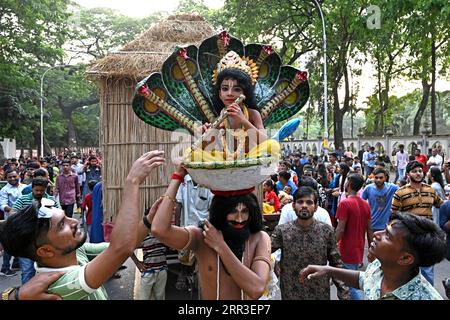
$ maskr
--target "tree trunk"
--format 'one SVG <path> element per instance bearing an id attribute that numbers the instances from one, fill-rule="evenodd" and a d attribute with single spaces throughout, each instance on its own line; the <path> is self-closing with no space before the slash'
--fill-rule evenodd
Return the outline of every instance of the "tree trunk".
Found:
<path id="1" fill-rule="evenodd" d="M 435 41 L 432 42 L 431 55 L 432 72 L 431 79 L 431 109 L 430 107 L 431 115 L 431 129 L 432 134 L 436 134 L 437 130 L 436 125 L 436 94 L 435 90 L 436 74 L 436 48 Z"/>
<path id="2" fill-rule="evenodd" d="M 335 73 L 336 76 L 333 82 L 333 107 L 334 129 L 334 139 L 335 149 L 341 148 L 344 149 L 343 140 L 343 120 L 345 113 L 349 111 L 350 105 L 350 98 L 349 77 L 348 73 L 347 66 L 344 61 L 342 65 L 342 74 Z M 339 87 L 339 81 L 342 77 L 343 74 L 344 78 L 344 96 L 343 107 L 341 110 L 339 103 L 339 97 L 338 93 Z"/>
<path id="3" fill-rule="evenodd" d="M 333 81 L 333 117 L 334 139 L 335 149 L 336 151 L 339 147 L 343 147 L 343 126 L 342 128 L 344 114 L 340 108 L 339 103 L 339 95 L 338 93 L 339 81 Z"/>
<path id="4" fill-rule="evenodd" d="M 421 103 L 420 101 L 419 107 L 415 116 L 413 126 L 413 135 L 419 135 L 420 126 L 422 117 L 425 111 L 426 107 L 427 106 L 430 93 L 430 87 L 432 87 L 428 83 L 426 79 L 422 79 L 422 87 L 423 89 Z"/>
<path id="5" fill-rule="evenodd" d="M 69 149 L 77 147 L 77 138 L 76 129 L 72 119 L 72 112 L 81 107 L 91 105 L 99 102 L 99 97 L 90 97 L 80 100 L 68 104 L 64 104 L 61 95 L 58 98 L 58 105 L 62 112 L 63 118 L 67 121 L 68 129 L 68 134 L 67 138 L 68 140 L 67 145 Z"/>
<path id="6" fill-rule="evenodd" d="M 62 116 L 67 123 L 68 132 L 67 130 L 67 145 L 69 149 L 70 149 L 77 146 L 76 132 L 74 124 L 72 118 L 72 113 L 74 109 L 71 107 L 64 105 L 61 95 L 58 98 L 58 103 L 60 108 L 62 112 Z"/>

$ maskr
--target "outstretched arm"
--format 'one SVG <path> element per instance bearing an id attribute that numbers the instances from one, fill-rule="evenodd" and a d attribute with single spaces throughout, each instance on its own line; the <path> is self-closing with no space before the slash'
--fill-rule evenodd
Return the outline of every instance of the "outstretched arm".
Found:
<path id="1" fill-rule="evenodd" d="M 184 176 L 187 174 L 186 170 L 179 164 L 175 173 L 181 179 L 172 179 L 165 193 L 161 198 L 162 200 L 156 212 L 156 214 L 153 220 L 151 231 L 154 236 L 167 246 L 179 250 L 184 248 L 190 243 L 190 239 L 196 241 L 196 237 L 192 237 L 187 229 L 173 225 L 171 222 L 174 209 L 176 202 L 176 194 Z M 191 243 L 194 247 L 195 243 Z"/>
<path id="2" fill-rule="evenodd" d="M 358 271 L 350 270 L 328 266 L 309 265 L 300 272 L 300 282 L 304 283 L 305 280 L 311 280 L 322 277 L 327 276 L 343 281 L 347 286 L 359 289 L 359 276 L 360 272 Z"/>
<path id="3" fill-rule="evenodd" d="M 155 168 L 164 163 L 163 151 L 152 151 L 146 153 L 133 163 L 132 167 L 125 181 L 122 201 L 113 231 L 111 235 L 111 239 L 110 246 L 102 253 L 87 264 L 85 271 L 85 277 L 86 283 L 89 287 L 94 289 L 99 287 L 112 276 L 128 257 L 132 254 L 136 246 L 138 236 L 137 232 L 141 216 L 139 206 L 139 187 L 150 173 Z"/>

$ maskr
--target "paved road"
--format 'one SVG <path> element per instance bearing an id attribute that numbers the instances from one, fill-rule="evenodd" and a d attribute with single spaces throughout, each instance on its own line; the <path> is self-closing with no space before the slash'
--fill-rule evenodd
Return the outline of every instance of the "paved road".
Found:
<path id="1" fill-rule="evenodd" d="M 130 300 L 134 298 L 135 282 L 137 284 L 134 264 L 131 259 L 128 259 L 124 265 L 128 267 L 120 272 L 122 278 L 116 279 L 111 279 L 104 285 L 107 291 L 111 300 Z M 196 291 L 191 295 L 189 291 L 180 291 L 175 288 L 175 284 L 179 270 L 179 265 L 171 265 L 169 269 L 168 278 L 168 282 L 166 288 L 166 300 L 184 300 L 197 299 L 198 295 Z M 450 277 L 450 262 L 446 260 L 435 266 L 435 287 L 442 296 L 445 297 L 445 293 L 442 284 L 442 279 Z M 20 271 L 14 277 L 8 277 L 0 276 L 0 291 L 2 291 L 9 287 L 20 285 Z M 333 300 L 337 299 L 335 286 L 332 286 L 331 291 Z M 365 261 L 365 266 L 368 264 Z"/>
<path id="2" fill-rule="evenodd" d="M 140 273 L 136 274 L 136 269 L 131 259 L 128 259 L 124 264 L 127 268 L 119 272 L 122 277 L 111 279 L 105 283 L 105 287 L 111 300 L 131 300 L 138 295 L 135 294 L 139 287 L 139 279 Z M 166 300 L 184 300 L 197 299 L 199 293 L 195 290 L 191 293 L 186 290 L 182 291 L 176 289 L 175 286 L 177 276 L 180 272 L 180 264 L 169 264 L 168 281 L 166 287 Z M 446 278 L 450 278 L 450 261 L 445 260 L 435 266 L 435 287 L 442 297 L 446 298 L 444 289 L 441 281 Z M 16 276 L 8 277 L 0 276 L 0 292 L 9 287 L 21 285 L 20 272 L 17 272 Z M 336 289 L 333 284 L 331 291 L 331 296 L 333 300 L 337 300 Z M 367 261 L 365 257 L 364 268 L 367 266 Z M 0 265 L 3 261 L 3 257 L 0 257 Z M 367 256 L 367 250 L 366 248 L 365 256 Z M 139 258 L 139 253 L 137 255 Z"/>

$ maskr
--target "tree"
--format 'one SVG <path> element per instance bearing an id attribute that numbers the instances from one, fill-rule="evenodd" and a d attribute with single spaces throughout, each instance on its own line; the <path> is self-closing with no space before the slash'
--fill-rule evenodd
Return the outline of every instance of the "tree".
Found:
<path id="1" fill-rule="evenodd" d="M 450 31 L 446 22 L 450 19 L 450 6 L 448 1 L 436 0 L 417 0 L 415 3 L 415 10 L 410 16 L 407 21 L 407 25 L 411 32 L 409 39 L 411 50 L 410 58 L 413 60 L 411 72 L 406 76 L 413 79 L 420 79 L 422 84 L 422 95 L 419 106 L 414 121 L 414 134 L 419 134 L 422 117 L 431 99 L 430 110 L 432 133 L 436 134 L 437 130 L 436 121 L 436 95 L 435 84 L 439 65 L 444 70 L 449 63 L 450 45 Z"/>
<path id="2" fill-rule="evenodd" d="M 39 72 L 41 64 L 52 64 L 63 56 L 62 46 L 66 40 L 67 34 L 68 0 L 59 0 L 51 1 L 47 0 L 25 1 L 5 0 L 0 3 L 0 20 L 2 26 L 0 32 L 0 94 L 1 107 L 0 128 L 1 135 L 17 138 L 18 142 L 33 145 L 39 134 L 39 112 L 37 108 L 40 93 L 36 90 L 39 86 Z"/>
<path id="3" fill-rule="evenodd" d="M 98 59 L 106 55 L 109 51 L 117 49 L 129 42 L 155 22 L 160 18 L 158 14 L 153 14 L 143 18 L 134 18 L 122 15 L 112 9 L 106 8 L 94 8 L 90 9 L 78 7 L 72 15 L 69 21 L 72 28 L 69 34 L 69 40 L 66 44 L 65 49 L 69 62 L 76 57 L 87 60 Z"/>

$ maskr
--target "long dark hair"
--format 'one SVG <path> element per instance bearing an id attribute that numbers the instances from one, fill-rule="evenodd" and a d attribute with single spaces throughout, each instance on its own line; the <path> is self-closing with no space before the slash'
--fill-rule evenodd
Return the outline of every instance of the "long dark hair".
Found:
<path id="1" fill-rule="evenodd" d="M 430 170 L 431 178 L 433 179 L 428 183 L 430 184 L 433 182 L 437 182 L 442 188 L 444 191 L 444 187 L 445 187 L 441 171 L 438 167 L 431 167 Z"/>
<path id="2" fill-rule="evenodd" d="M 350 167 L 345 163 L 341 163 L 339 164 L 340 168 L 340 173 L 342 178 L 341 187 L 340 185 L 340 190 L 341 192 L 345 191 L 344 188 L 345 182 L 348 174 L 350 170 Z"/>
<path id="3" fill-rule="evenodd" d="M 266 185 L 272 189 L 272 191 L 274 191 L 277 196 L 278 194 L 278 189 L 277 189 L 275 184 L 273 180 L 271 179 L 269 179 L 263 182 L 265 183 L 262 184 Z"/>
<path id="4" fill-rule="evenodd" d="M 220 88 L 223 81 L 227 79 L 232 79 L 237 81 L 238 85 L 242 87 L 245 98 L 244 102 L 248 108 L 258 110 L 257 105 L 256 99 L 253 86 L 250 77 L 246 74 L 238 69 L 230 68 L 226 69 L 219 73 L 216 85 L 214 89 L 213 104 L 215 110 L 218 115 L 224 107 L 224 105 L 220 98 Z"/>
<path id="5" fill-rule="evenodd" d="M 249 212 L 249 220 L 248 222 L 250 233 L 256 233 L 263 230 L 262 214 L 257 197 L 252 193 L 250 193 L 245 195 L 229 197 L 218 196 L 214 196 L 210 208 L 210 213 L 209 220 L 212 225 L 219 230 L 223 230 L 225 225 L 227 222 L 227 215 L 235 209 L 239 203 L 243 203 L 248 208 Z"/>
<path id="6" fill-rule="evenodd" d="M 328 187 L 328 183 L 327 174 L 328 176 L 327 170 L 325 166 L 325 164 L 321 163 L 319 164 L 318 165 L 318 183 L 320 183 L 324 188 Z"/>

